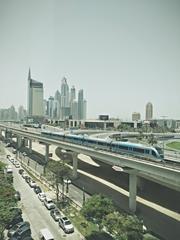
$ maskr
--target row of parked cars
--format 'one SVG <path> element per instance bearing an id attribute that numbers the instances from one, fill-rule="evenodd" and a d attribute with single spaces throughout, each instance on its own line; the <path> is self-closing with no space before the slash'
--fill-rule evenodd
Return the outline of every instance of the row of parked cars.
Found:
<path id="1" fill-rule="evenodd" d="M 20 168 L 21 166 L 19 162 L 20 161 L 18 161 L 12 157 L 10 156 L 12 155 L 7 155 L 7 159 L 17 168 Z"/>
<path id="2" fill-rule="evenodd" d="M 9 155 L 7 155 L 7 157 L 11 163 L 12 163 L 16 166 L 17 165 L 19 169 L 18 172 L 22 177 L 29 185 L 34 191 L 37 195 L 40 201 L 44 203 L 44 206 L 50 211 L 50 215 L 57 223 L 58 221 L 59 226 L 63 229 L 65 233 L 72 233 L 74 232 L 74 228 L 71 222 L 66 216 L 62 215 L 58 208 L 56 206 L 52 199 L 46 196 L 46 195 L 42 190 L 40 186 L 26 173 L 24 169 L 22 169 L 19 163 L 19 162 Z M 15 230 L 16 226 L 18 228 L 22 228 L 23 230 L 24 233 L 25 231 L 25 229 L 31 229 L 27 227 L 29 226 L 27 222 L 23 222 L 22 216 L 18 215 L 16 219 L 15 217 L 13 224 Z M 9 230 L 8 235 L 11 240 L 16 240 L 14 239 L 13 239 Z M 17 198 L 19 197 L 20 198 L 20 193 L 18 192 L 16 192 Z M 28 233 L 30 237 L 30 233 L 31 234 L 29 230 L 26 230 L 28 236 Z M 19 240 L 25 238 L 15 238 Z M 28 240 L 32 238 L 28 238 L 24 240 Z M 11 233 L 13 230 L 12 228 Z M 20 199 L 16 199 L 19 200 L 21 200 Z"/>
<path id="3" fill-rule="evenodd" d="M 31 235 L 31 231 L 29 222 L 23 220 L 22 214 L 22 210 L 19 208 L 14 207 L 9 210 L 12 211 L 13 217 L 11 221 L 7 224 L 6 229 L 8 229 L 7 236 L 8 236 L 10 240 L 32 240 Z M 10 159 L 8 160 L 16 166 L 14 167 L 20 168 L 20 166 L 19 162 L 9 155 L 7 155 L 7 159 Z M 12 165 L 7 165 L 6 168 L 6 172 L 12 174 L 13 172 Z M 21 196 L 19 191 L 16 191 L 14 196 L 17 201 L 21 200 Z"/>
<path id="4" fill-rule="evenodd" d="M 56 206 L 52 199 L 47 196 L 46 195 L 33 179 L 22 169 L 19 169 L 19 174 L 21 174 L 22 178 L 26 179 L 25 180 L 34 191 L 37 195 L 40 201 L 44 203 L 44 205 L 50 212 L 50 214 L 55 221 L 58 222 L 59 226 L 63 229 L 65 233 L 70 233 L 74 232 L 74 228 L 71 222 L 67 217 L 62 215 L 58 208 Z"/>

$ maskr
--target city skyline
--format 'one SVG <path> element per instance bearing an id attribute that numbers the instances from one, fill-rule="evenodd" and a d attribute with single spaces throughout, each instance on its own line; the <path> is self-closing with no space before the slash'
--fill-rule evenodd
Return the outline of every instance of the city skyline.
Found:
<path id="1" fill-rule="evenodd" d="M 33 74 L 37 80 L 44 83 L 44 95 L 46 99 L 59 88 L 63 76 L 67 77 L 70 86 L 74 85 L 79 89 L 84 89 L 88 103 L 87 118 L 97 118 L 99 114 L 107 114 L 111 117 L 118 117 L 122 119 L 131 119 L 132 112 L 139 112 L 144 120 L 145 116 L 145 105 L 151 101 L 153 105 L 153 118 L 159 118 L 164 115 L 170 118 L 180 119 L 180 113 L 179 109 L 180 95 L 178 91 L 180 87 L 180 49 L 179 45 L 180 39 L 180 18 L 179 14 L 180 6 L 180 1 L 107 1 L 93 1 L 85 2 L 80 0 L 76 2 L 71 1 L 67 2 L 54 0 L 50 1 L 24 1 L 20 0 L 12 1 L 0 1 L 0 28 L 1 32 L 0 47 L 0 64 L 2 68 L 0 72 L 1 85 L 0 108 L 7 108 L 13 104 L 16 108 L 20 105 L 27 107 L 27 70 L 30 66 Z"/>

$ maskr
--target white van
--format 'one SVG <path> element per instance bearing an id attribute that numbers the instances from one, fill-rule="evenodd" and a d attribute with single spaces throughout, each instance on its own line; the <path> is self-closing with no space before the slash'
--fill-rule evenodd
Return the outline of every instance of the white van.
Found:
<path id="1" fill-rule="evenodd" d="M 46 228 L 42 229 L 41 229 L 39 234 L 40 238 L 40 240 L 54 240 L 54 238 L 50 231 Z"/>

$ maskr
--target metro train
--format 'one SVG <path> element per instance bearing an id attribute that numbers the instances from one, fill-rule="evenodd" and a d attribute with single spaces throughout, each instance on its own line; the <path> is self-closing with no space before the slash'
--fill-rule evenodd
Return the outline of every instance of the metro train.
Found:
<path id="1" fill-rule="evenodd" d="M 163 161 L 164 157 L 162 149 L 158 147 L 151 147 L 140 144 L 129 142 L 114 141 L 111 139 L 102 139 L 90 137 L 88 135 L 84 135 L 66 134 L 63 132 L 53 132 L 43 129 L 41 131 L 41 135 L 47 137 L 57 140 L 64 141 L 69 143 L 81 145 L 99 150 L 103 150 L 111 152 L 118 154 L 126 154 L 154 161 L 159 162 Z"/>

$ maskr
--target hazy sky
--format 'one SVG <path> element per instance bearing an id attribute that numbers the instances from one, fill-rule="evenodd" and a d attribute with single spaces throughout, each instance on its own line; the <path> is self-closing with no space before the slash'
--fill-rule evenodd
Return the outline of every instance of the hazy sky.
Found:
<path id="1" fill-rule="evenodd" d="M 171 118 L 180 118 L 180 0 L 170 0 L 72 0 L 0 0 L 0 108 L 8 107 L 13 104 L 27 106 L 27 86 L 28 68 L 31 67 L 32 78 L 43 82 L 45 99 L 54 94 L 60 88 L 62 76 L 67 76 L 69 86 L 75 85 L 76 89 L 84 88 L 84 95 L 87 100 L 88 118 L 94 118 L 101 114 L 108 114 L 112 117 L 119 117 L 123 119 L 130 119 L 133 111 L 140 112 L 144 119 L 146 102 L 152 102 L 154 107 L 154 117 L 167 116 Z"/>

